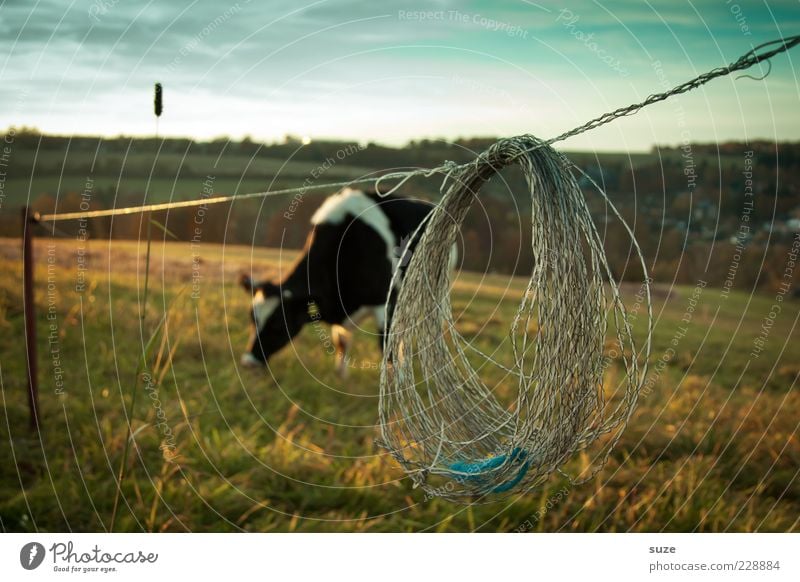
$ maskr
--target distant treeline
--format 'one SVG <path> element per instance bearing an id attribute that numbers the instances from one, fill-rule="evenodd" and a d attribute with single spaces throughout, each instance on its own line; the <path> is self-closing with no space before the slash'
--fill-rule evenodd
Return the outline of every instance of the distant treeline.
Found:
<path id="1" fill-rule="evenodd" d="M 305 144 L 300 137 L 288 136 L 280 143 L 260 143 L 247 138 L 239 141 L 222 138 L 206 141 L 198 141 L 186 138 L 154 138 L 121 136 L 113 138 L 90 136 L 63 136 L 42 134 L 35 130 L 27 128 L 15 129 L 12 143 L 24 150 L 37 151 L 79 152 L 92 154 L 97 153 L 96 163 L 102 163 L 102 157 L 107 155 L 122 156 L 145 152 L 157 152 L 161 155 L 170 154 L 201 154 L 214 157 L 237 156 L 261 156 L 273 159 L 320 163 L 328 159 L 336 159 L 340 151 L 347 151 L 346 165 L 380 169 L 404 167 L 438 165 L 446 159 L 465 163 L 496 141 L 496 137 L 462 139 L 451 142 L 425 139 L 411 142 L 404 147 L 399 148 L 372 143 L 362 144 L 352 141 L 311 141 Z"/>
<path id="2" fill-rule="evenodd" d="M 23 127 L 14 130 L 12 143 L 22 149 L 32 151 L 67 151 L 97 153 L 99 158 L 106 154 L 128 155 L 133 152 L 149 151 L 161 154 L 203 154 L 211 156 L 257 156 L 300 162 L 321 162 L 336 156 L 339 151 L 346 150 L 353 153 L 347 156 L 348 165 L 381 169 L 405 166 L 435 166 L 446 160 L 466 162 L 498 140 L 496 137 L 459 138 L 455 140 L 435 139 L 412 140 L 403 147 L 393 147 L 371 142 L 364 144 L 352 141 L 323 140 L 306 143 L 297 136 L 286 136 L 282 142 L 270 143 L 258 142 L 246 137 L 242 140 L 233 140 L 223 137 L 207 141 L 199 141 L 185 138 L 66 136 L 42 134 L 34 129 Z M 754 151 L 759 162 L 765 164 L 772 163 L 778 167 L 797 167 L 800 163 L 800 142 L 776 142 L 757 140 L 752 142 L 698 143 L 689 144 L 693 155 L 707 157 L 724 157 L 740 155 L 745 149 Z M 659 145 L 653 147 L 650 154 L 670 157 L 682 153 L 681 146 Z M 575 154 L 580 160 L 592 159 L 603 160 L 612 157 L 623 159 L 627 157 L 625 153 L 609 154 L 593 154 L 582 152 Z M 4 141 L 8 135 L 8 130 L 0 135 Z"/>

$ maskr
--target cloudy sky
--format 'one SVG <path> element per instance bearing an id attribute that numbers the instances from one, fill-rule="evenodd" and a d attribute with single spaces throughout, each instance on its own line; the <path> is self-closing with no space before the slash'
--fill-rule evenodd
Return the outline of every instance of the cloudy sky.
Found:
<path id="1" fill-rule="evenodd" d="M 613 108 L 623 106 L 732 60 L 764 41 L 800 33 L 800 5 L 796 0 L 767 2 L 666 0 L 573 2 L 569 11 L 558 4 L 521 0 L 463 1 L 238 0 L 151 1 L 109 0 L 0 0 L 0 127 L 27 125 L 62 134 L 145 135 L 153 133 L 152 84 L 160 80 L 165 88 L 165 110 L 159 126 L 162 135 L 208 138 L 225 135 L 272 141 L 289 134 L 401 144 L 413 138 L 533 134 L 550 137 Z M 643 150 L 654 144 L 755 138 L 800 140 L 800 85 L 797 74 L 800 49 L 774 58 L 772 72 L 763 82 L 727 77 L 695 92 L 651 107 L 639 115 L 563 143 L 564 149 Z"/>

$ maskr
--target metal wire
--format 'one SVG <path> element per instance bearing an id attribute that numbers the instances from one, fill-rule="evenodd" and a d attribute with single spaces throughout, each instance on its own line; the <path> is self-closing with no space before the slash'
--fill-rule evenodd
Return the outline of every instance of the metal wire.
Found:
<path id="1" fill-rule="evenodd" d="M 621 294 L 606 261 L 601 239 L 568 160 L 538 138 L 525 136 L 499 141 L 467 167 L 452 175 L 450 186 L 426 225 L 403 278 L 392 282 L 399 290 L 382 366 L 379 408 L 381 444 L 401 465 L 415 483 L 432 496 L 471 501 L 527 490 L 541 483 L 579 451 L 602 439 L 592 466 L 571 477 L 574 484 L 592 477 L 604 464 L 632 414 L 645 378 L 652 327 L 649 286 L 641 250 L 609 199 L 605 200 L 629 233 L 644 274 L 648 320 L 641 365 Z M 533 271 L 506 338 L 513 360 L 505 366 L 475 356 L 469 342 L 458 333 L 450 304 L 450 255 L 462 223 L 481 186 L 500 169 L 518 162 L 527 180 L 531 203 Z M 517 380 L 515 394 L 504 399 L 482 381 L 477 371 L 495 365 L 506 371 L 501 386 Z M 621 383 L 612 389 L 603 385 L 605 370 L 614 365 L 621 367 Z M 616 359 L 604 353 L 605 337 L 611 331 L 616 334 Z"/>
<path id="2" fill-rule="evenodd" d="M 624 107 L 604 114 L 586 123 L 545 142 L 551 144 L 593 129 L 622 117 L 632 115 L 651 104 L 665 100 L 670 97 L 693 90 L 719 77 L 728 75 L 734 72 L 748 68 L 800 44 L 800 34 L 786 38 L 769 41 L 757 46 L 743 55 L 736 61 L 725 67 L 720 67 L 702 74 L 667 91 L 649 96 L 642 102 Z M 762 54 L 757 54 L 758 50 L 772 46 L 777 47 Z"/>

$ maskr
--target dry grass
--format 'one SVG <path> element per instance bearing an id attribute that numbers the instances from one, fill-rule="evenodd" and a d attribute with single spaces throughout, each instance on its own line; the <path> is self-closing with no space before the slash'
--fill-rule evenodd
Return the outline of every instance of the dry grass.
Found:
<path id="1" fill-rule="evenodd" d="M 705 289 L 689 328 L 661 369 L 654 368 L 651 385 L 607 467 L 591 483 L 572 489 L 559 480 L 510 502 L 466 508 L 437 500 L 427 501 L 374 446 L 379 353 L 370 328 L 356 336 L 350 379 L 340 381 L 311 327 L 272 362 L 272 375 L 241 371 L 236 363 L 247 338 L 247 297 L 234 286 L 237 272 L 278 273 L 281 254 L 274 250 L 202 246 L 199 299 L 192 299 L 191 247 L 186 243 L 154 244 L 147 318 L 140 328 L 137 303 L 142 300 L 144 243 L 95 241 L 88 245 L 90 268 L 86 293 L 77 295 L 75 241 L 56 241 L 50 273 L 53 285 L 48 295 L 48 241 L 39 239 L 37 245 L 42 434 L 38 437 L 27 430 L 18 240 L 0 243 L 0 374 L 5 422 L 0 423 L 0 524 L 5 531 L 103 530 L 108 529 L 126 432 L 123 401 L 130 407 L 130 394 L 143 344 L 172 304 L 168 324 L 157 338 L 149 362 L 166 421 L 175 439 L 177 458 L 168 458 L 153 401 L 141 392 L 131 420 L 134 438 L 115 529 L 129 531 L 514 531 L 794 531 L 800 511 L 797 378 L 800 344 L 794 340 L 799 305 L 788 300 L 770 332 L 765 352 L 755 359 L 748 356 L 774 298 L 735 293 L 723 300 L 717 290 Z M 454 308 L 464 311 L 459 326 L 483 350 L 502 346 L 522 281 L 463 273 L 455 285 Z M 657 317 L 653 363 L 666 354 L 681 323 L 692 288 L 660 289 L 654 302 Z M 50 347 L 57 344 L 66 382 L 63 395 L 55 394 Z M 57 342 L 49 344 L 48 303 L 54 304 Z M 500 372 L 487 370 L 486 379 L 509 391 Z M 586 456 L 574 459 L 576 469 L 589 462 Z"/>

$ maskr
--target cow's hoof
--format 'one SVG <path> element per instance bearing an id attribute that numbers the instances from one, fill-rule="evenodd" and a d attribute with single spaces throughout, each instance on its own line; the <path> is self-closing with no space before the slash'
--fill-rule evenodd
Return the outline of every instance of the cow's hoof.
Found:
<path id="1" fill-rule="evenodd" d="M 263 363 L 248 352 L 243 354 L 240 359 L 240 364 L 244 367 L 250 368 L 263 367 Z"/>

